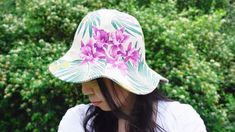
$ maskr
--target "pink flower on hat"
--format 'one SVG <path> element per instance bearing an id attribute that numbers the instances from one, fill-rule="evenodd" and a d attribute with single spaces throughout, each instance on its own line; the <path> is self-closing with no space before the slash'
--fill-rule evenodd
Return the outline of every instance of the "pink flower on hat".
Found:
<path id="1" fill-rule="evenodd" d="M 129 43 L 128 48 L 127 48 L 124 61 L 126 62 L 130 60 L 136 67 L 137 65 L 137 63 L 140 58 L 140 54 L 139 54 L 138 50 L 137 50 L 133 48 L 132 47 L 132 43 Z"/>
<path id="2" fill-rule="evenodd" d="M 112 33 L 111 32 L 112 44 L 112 51 L 119 53 L 117 54 L 125 53 L 125 51 L 123 45 L 128 40 L 129 36 L 125 34 L 124 33 L 124 27 L 123 27 L 119 29 Z"/>
<path id="3" fill-rule="evenodd" d="M 102 29 L 99 29 L 94 26 L 92 27 L 93 33 L 93 37 L 96 41 L 95 46 L 99 48 L 104 48 L 102 47 L 106 46 L 109 41 L 109 33 L 108 33 Z"/>
<path id="4" fill-rule="evenodd" d="M 140 58 L 140 55 L 138 50 L 132 47 L 132 46 L 131 42 L 125 50 L 124 45 L 126 43 L 129 38 L 129 36 L 123 32 L 125 31 L 124 27 L 121 28 L 116 30 L 115 32 L 109 33 L 102 29 L 98 29 L 98 28 L 93 26 L 92 28 L 93 34 L 93 39 L 91 38 L 85 46 L 83 42 L 81 42 L 81 58 L 83 59 L 83 63 L 93 62 L 96 59 L 103 59 L 108 63 L 117 68 L 123 71 L 127 70 L 127 62 L 129 61 L 135 65 L 136 67 Z"/>
<path id="5" fill-rule="evenodd" d="M 93 33 L 93 38 L 94 38 L 96 42 L 95 42 L 94 46 L 96 49 L 96 57 L 100 58 L 101 59 L 105 58 L 105 53 L 104 48 L 107 48 L 109 41 L 109 39 L 110 33 L 108 33 L 102 29 L 99 29 L 94 26 L 92 27 Z"/>
<path id="6" fill-rule="evenodd" d="M 111 34 L 113 45 L 118 46 L 122 46 L 122 44 L 126 42 L 128 40 L 129 36 L 125 34 L 124 33 L 124 27 L 121 28 L 117 30 L 113 33 L 111 33 Z"/>
<path id="7" fill-rule="evenodd" d="M 86 45 L 81 41 L 81 58 L 83 59 L 82 63 L 90 62 L 94 62 L 93 61 L 95 58 L 95 50 L 93 46 L 93 41 L 90 39 Z"/>
<path id="8" fill-rule="evenodd" d="M 119 57 L 121 56 L 108 56 L 107 54 L 106 59 L 109 64 L 112 64 L 110 65 L 114 68 L 117 68 L 121 70 L 122 71 L 126 71 L 127 70 L 127 66 L 125 62 Z"/>

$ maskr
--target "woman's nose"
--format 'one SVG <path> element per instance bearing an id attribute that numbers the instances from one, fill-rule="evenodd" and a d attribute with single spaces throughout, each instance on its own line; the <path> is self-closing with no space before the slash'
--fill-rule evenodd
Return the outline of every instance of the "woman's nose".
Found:
<path id="1" fill-rule="evenodd" d="M 89 95 L 93 94 L 93 89 L 90 87 L 86 85 L 82 85 L 82 91 L 84 95 Z"/>

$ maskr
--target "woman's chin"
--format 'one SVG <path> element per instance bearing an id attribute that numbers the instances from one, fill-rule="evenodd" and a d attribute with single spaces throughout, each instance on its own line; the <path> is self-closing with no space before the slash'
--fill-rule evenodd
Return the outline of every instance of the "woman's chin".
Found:
<path id="1" fill-rule="evenodd" d="M 96 106 L 99 107 L 101 110 L 106 111 L 111 111 L 110 107 L 106 106 L 99 105 L 101 106 Z"/>

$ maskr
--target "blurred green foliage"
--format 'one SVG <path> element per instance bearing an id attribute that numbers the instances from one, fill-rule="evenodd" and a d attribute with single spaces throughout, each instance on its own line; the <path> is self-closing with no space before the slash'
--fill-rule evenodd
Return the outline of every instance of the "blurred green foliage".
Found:
<path id="1" fill-rule="evenodd" d="M 48 131 L 52 132 L 56 131 L 60 120 L 65 112 L 68 108 L 77 104 L 87 102 L 87 99 L 81 94 L 80 85 L 65 83 L 53 77 L 48 71 L 48 66 L 52 61 L 57 59 L 65 53 L 71 45 L 76 28 L 83 17 L 90 11 L 102 8 L 114 8 L 128 13 L 136 17 L 139 21 L 143 29 L 145 35 L 147 63 L 154 69 L 169 79 L 171 83 L 159 87 L 171 98 L 193 105 L 205 122 L 209 132 L 231 132 L 235 130 L 235 29 L 234 23 L 235 3 L 228 0 L 215 1 L 217 0 L 179 0 L 175 1 L 169 0 L 110 0 L 106 1 L 102 0 L 82 0 L 80 1 L 72 0 L 2 0 L 0 3 L 0 110 L 0 131 L 31 131 L 35 132 L 44 131 Z"/>

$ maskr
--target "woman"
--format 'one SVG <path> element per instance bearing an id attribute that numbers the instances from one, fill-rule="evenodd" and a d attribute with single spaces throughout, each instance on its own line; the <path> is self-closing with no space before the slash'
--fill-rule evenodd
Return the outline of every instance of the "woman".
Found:
<path id="1" fill-rule="evenodd" d="M 206 130 L 204 123 L 197 112 L 189 104 L 182 104 L 176 101 L 171 101 L 159 92 L 157 88 L 160 82 L 168 83 L 168 80 L 148 67 L 145 58 L 144 36 L 139 22 L 131 15 L 115 10 L 105 9 L 101 9 L 88 14 L 83 18 L 76 31 L 73 43 L 69 51 L 62 57 L 50 65 L 49 69 L 52 74 L 62 80 L 75 83 L 82 83 L 82 91 L 84 95 L 87 95 L 91 103 L 89 104 L 81 104 L 69 109 L 63 117 L 59 125 L 58 132 L 156 132 L 160 131 L 165 132 L 205 132 Z"/>

